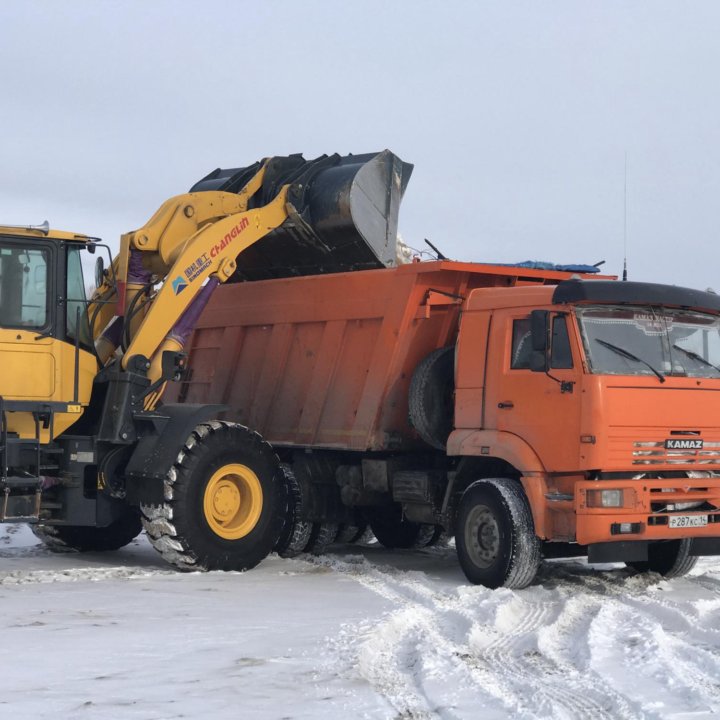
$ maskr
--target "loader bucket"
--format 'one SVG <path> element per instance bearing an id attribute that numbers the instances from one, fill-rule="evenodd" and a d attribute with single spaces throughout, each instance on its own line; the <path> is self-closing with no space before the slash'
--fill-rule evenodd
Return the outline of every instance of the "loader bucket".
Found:
<path id="1" fill-rule="evenodd" d="M 192 187 L 190 192 L 207 191 L 239 192 L 266 162 L 266 171 L 261 189 L 253 197 L 249 207 L 258 207 L 269 203 L 284 185 L 290 184 L 288 199 L 293 209 L 283 225 L 244 251 L 238 261 L 238 270 L 232 280 L 241 281 L 318 274 L 394 266 L 396 262 L 397 229 L 399 206 L 413 168 L 386 149 L 379 153 L 341 156 L 336 154 L 307 161 L 300 154 L 272 157 L 244 168 L 217 169 Z"/>

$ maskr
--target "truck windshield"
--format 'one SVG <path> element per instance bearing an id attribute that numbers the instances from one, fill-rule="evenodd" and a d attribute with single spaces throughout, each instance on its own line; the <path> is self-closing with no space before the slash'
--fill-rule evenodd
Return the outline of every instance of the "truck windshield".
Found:
<path id="1" fill-rule="evenodd" d="M 33 329 L 40 330 L 48 326 L 48 250 L 14 242 L 0 240 L 0 327 Z"/>
<path id="2" fill-rule="evenodd" d="M 584 347 L 590 371 L 598 374 L 680 376 L 707 378 L 720 378 L 720 317 L 698 312 L 658 307 L 620 306 L 591 306 L 576 309 Z"/>

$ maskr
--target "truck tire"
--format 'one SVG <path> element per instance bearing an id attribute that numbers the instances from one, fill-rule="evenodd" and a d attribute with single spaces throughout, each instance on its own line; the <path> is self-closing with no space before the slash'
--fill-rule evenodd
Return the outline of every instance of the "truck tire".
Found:
<path id="1" fill-rule="evenodd" d="M 284 463 L 281 467 L 288 489 L 289 495 L 288 510 L 283 528 L 274 549 L 280 557 L 287 558 L 295 557 L 303 552 L 309 541 L 313 527 L 313 523 L 301 519 L 302 499 L 302 490 L 290 466 Z"/>
<path id="2" fill-rule="evenodd" d="M 434 526 L 404 520 L 398 511 L 393 510 L 377 513 L 371 519 L 370 526 L 375 537 L 380 544 L 389 549 L 407 549 L 424 547 L 431 541 L 434 534 Z"/>
<path id="3" fill-rule="evenodd" d="M 648 561 L 626 562 L 627 566 L 641 573 L 650 572 L 655 572 L 667 578 L 679 577 L 685 575 L 696 565 L 698 558 L 688 554 L 691 546 L 691 540 L 687 539 L 651 542 L 648 548 Z"/>
<path id="4" fill-rule="evenodd" d="M 447 547 L 450 539 L 451 535 L 446 532 L 443 526 L 439 525 L 433 526 L 433 534 L 426 546 L 427 547 Z"/>
<path id="5" fill-rule="evenodd" d="M 335 542 L 336 544 L 352 544 L 363 533 L 365 528 L 361 528 L 355 525 L 340 524 Z"/>
<path id="6" fill-rule="evenodd" d="M 351 544 L 367 545 L 375 541 L 375 537 L 371 529 L 368 524 L 364 524 L 359 527 L 356 536 L 351 540 Z"/>
<path id="7" fill-rule="evenodd" d="M 98 552 L 115 551 L 127 545 L 142 532 L 142 525 L 139 513 L 135 508 L 128 508 L 126 513 L 106 527 L 51 525 L 40 523 L 30 525 L 31 531 L 39 539 L 53 552 Z"/>
<path id="8" fill-rule="evenodd" d="M 440 450 L 445 450 L 448 437 L 453 428 L 454 412 L 453 398 L 454 386 L 454 347 L 450 346 L 436 350 L 422 360 L 414 371 L 410 385 L 408 399 L 409 418 L 412 425 L 423 440 L 431 446 Z"/>
<path id="9" fill-rule="evenodd" d="M 247 570 L 257 565 L 272 551 L 284 526 L 289 503 L 287 485 L 277 457 L 269 444 L 257 433 L 235 423 L 213 421 L 198 425 L 190 435 L 165 479 L 165 502 L 161 505 L 142 505 L 143 524 L 154 547 L 168 562 L 182 570 Z"/>
<path id="10" fill-rule="evenodd" d="M 305 552 L 320 555 L 324 554 L 328 547 L 335 542 L 338 534 L 338 525 L 334 523 L 323 523 L 315 522 L 313 526 L 309 539 L 304 549 Z"/>
<path id="11" fill-rule="evenodd" d="M 541 544 L 535 533 L 531 510 L 521 485 L 517 482 L 506 478 L 477 480 L 465 490 L 459 504 L 455 530 L 456 548 L 460 564 L 468 580 L 475 584 L 480 584 L 492 589 L 503 587 L 519 589 L 528 586 L 535 577 L 541 561 Z"/>

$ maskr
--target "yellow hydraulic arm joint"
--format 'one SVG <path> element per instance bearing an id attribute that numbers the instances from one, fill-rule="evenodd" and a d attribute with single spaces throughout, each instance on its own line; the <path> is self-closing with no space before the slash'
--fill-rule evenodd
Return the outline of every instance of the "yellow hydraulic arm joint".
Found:
<path id="1" fill-rule="evenodd" d="M 288 186 L 284 186 L 273 200 L 263 207 L 247 210 L 248 200 L 261 185 L 262 168 L 240 194 L 217 192 L 191 193 L 174 198 L 165 203 L 142 229 L 123 237 L 128 238 L 130 247 L 150 253 L 150 262 L 143 265 L 162 276 L 164 283 L 154 298 L 142 324 L 134 336 L 123 358 L 123 368 L 132 356 L 140 354 L 150 359 L 210 276 L 215 275 L 220 282 L 226 282 L 237 268 L 236 259 L 240 253 L 283 223 L 292 211 L 287 202 Z"/>
<path id="2" fill-rule="evenodd" d="M 213 224 L 228 217 L 247 211 L 250 198 L 261 188 L 265 172 L 264 164 L 239 193 L 209 192 L 188 193 L 176 196 L 165 201 L 145 225 L 140 229 L 124 235 L 122 245 L 130 249 L 135 249 L 152 254 L 147 257 L 146 268 L 161 276 L 165 275 L 187 245 L 191 243 L 198 232 L 208 225 Z"/>

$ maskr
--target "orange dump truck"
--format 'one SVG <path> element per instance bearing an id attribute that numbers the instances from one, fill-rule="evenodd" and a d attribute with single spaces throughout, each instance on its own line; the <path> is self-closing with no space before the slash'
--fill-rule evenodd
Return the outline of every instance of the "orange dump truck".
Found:
<path id="1" fill-rule="evenodd" d="M 573 276 L 569 273 L 504 266 L 437 261 L 385 269 L 243 283 L 219 287 L 201 317 L 189 347 L 191 376 L 168 392 L 180 401 L 226 404 L 226 417 L 258 431 L 273 445 L 295 490 L 295 517 L 276 547 L 285 556 L 358 537 L 368 524 L 382 545 L 405 548 L 435 543 L 443 533 L 454 534 L 460 563 L 469 580 L 491 587 L 522 587 L 532 582 L 542 557 L 587 554 L 591 562 L 623 561 L 640 571 L 652 570 L 669 577 L 689 571 L 698 556 L 720 553 L 720 298 L 713 294 L 669 286 Z"/>

